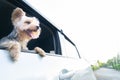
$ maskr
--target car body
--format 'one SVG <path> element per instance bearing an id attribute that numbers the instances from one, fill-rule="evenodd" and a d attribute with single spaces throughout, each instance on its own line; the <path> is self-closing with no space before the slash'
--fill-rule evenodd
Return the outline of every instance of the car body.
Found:
<path id="1" fill-rule="evenodd" d="M 63 32 L 63 31 L 59 29 L 51 23 L 39 13 L 34 9 L 28 5 L 25 1 L 19 0 L 1 0 L 0 3 L 0 13 L 1 11 L 0 20 L 0 39 L 5 36 L 9 34 L 12 31 L 13 27 L 11 23 L 11 14 L 14 8 L 19 7 L 23 9 L 29 16 L 33 16 L 37 17 L 41 24 L 40 25 L 42 29 L 42 32 L 39 38 L 34 40 L 31 40 L 28 44 L 28 48 L 31 50 L 21 52 L 20 55 L 20 56 L 17 62 L 12 62 L 10 59 L 9 52 L 6 50 L 2 48 L 0 50 L 0 80 L 89 80 L 96 80 L 92 70 L 88 62 L 81 58 L 76 46 Z M 40 47 L 45 50 L 46 54 L 46 56 L 42 58 L 43 57 L 41 57 L 33 51 L 33 48 L 36 46 Z"/>

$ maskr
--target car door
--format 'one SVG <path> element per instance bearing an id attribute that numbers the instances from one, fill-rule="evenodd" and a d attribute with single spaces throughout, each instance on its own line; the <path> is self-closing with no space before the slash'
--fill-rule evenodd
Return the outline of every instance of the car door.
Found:
<path id="1" fill-rule="evenodd" d="M 8 50 L 7 50 L 3 48 L 0 49 L 0 80 L 89 80 L 95 80 L 95 78 L 92 71 L 90 66 L 88 63 L 88 62 L 81 58 L 80 57 L 75 45 L 74 44 L 67 36 L 58 29 L 55 26 L 42 16 L 35 10 L 21 0 L 1 0 L 0 3 L 0 10 L 2 15 L 0 15 L 0 39 L 5 36 L 9 34 L 12 31 L 13 27 L 10 20 L 11 20 L 11 13 L 15 7 L 20 7 L 30 16 L 34 16 L 38 18 L 38 21 L 39 19 L 41 23 L 40 25 L 42 28 L 42 32 L 39 38 L 35 40 L 30 41 L 28 45 L 28 48 L 31 50 L 25 51 L 20 53 L 20 57 L 19 57 L 18 61 L 15 62 L 11 61 L 10 56 Z M 46 54 L 46 56 L 42 58 L 34 51 L 33 52 L 33 48 L 36 46 L 40 47 L 45 50 Z"/>

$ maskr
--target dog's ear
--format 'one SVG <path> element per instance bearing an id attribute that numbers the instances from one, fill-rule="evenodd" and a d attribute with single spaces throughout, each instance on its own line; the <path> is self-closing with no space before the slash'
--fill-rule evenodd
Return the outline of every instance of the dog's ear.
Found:
<path id="1" fill-rule="evenodd" d="M 17 7 L 17 8 L 13 10 L 11 20 L 13 21 L 18 18 L 20 19 L 22 16 L 25 16 L 25 12 L 20 8 Z"/>

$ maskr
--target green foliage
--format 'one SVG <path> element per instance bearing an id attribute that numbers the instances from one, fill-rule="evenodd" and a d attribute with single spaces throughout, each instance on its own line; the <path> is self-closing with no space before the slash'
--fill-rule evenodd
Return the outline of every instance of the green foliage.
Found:
<path id="1" fill-rule="evenodd" d="M 92 69 L 95 70 L 96 70 L 104 66 L 106 64 L 104 63 L 103 63 L 98 60 L 96 64 L 95 65 L 91 65 Z"/>
<path id="2" fill-rule="evenodd" d="M 98 62 L 94 65 L 91 65 L 92 69 L 95 70 L 96 70 L 102 67 L 109 68 L 111 68 L 119 71 L 120 69 L 120 55 L 118 54 L 117 56 L 112 58 L 113 59 L 109 59 L 106 63 L 101 63 L 103 62 L 97 61 Z"/>
<path id="3" fill-rule="evenodd" d="M 110 64 L 108 65 L 111 66 L 113 69 L 120 70 L 120 55 L 116 55 L 118 56 L 114 57 L 106 62 L 108 63 L 106 64 Z"/>

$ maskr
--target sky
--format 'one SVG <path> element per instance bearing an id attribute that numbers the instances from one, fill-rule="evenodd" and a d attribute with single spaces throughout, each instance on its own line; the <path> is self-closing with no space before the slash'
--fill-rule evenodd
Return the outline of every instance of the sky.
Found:
<path id="1" fill-rule="evenodd" d="M 40 12 L 44 16 L 55 25 L 63 30 L 63 31 L 77 46 L 81 56 L 90 62 L 98 60 L 105 61 L 120 53 L 120 1 L 118 0 L 35 0 L 28 0 L 31 4 L 36 6 L 36 7 Z"/>

